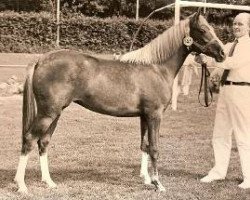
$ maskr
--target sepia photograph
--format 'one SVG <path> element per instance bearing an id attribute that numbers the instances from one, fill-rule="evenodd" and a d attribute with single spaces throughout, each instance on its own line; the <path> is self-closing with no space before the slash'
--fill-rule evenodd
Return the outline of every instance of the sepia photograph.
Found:
<path id="1" fill-rule="evenodd" d="M 0 200 L 250 200 L 250 0 L 0 0 L 0 174 Z"/>

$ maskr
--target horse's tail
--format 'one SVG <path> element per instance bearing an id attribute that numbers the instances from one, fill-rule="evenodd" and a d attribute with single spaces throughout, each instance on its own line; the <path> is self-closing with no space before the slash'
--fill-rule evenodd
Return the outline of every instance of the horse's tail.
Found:
<path id="1" fill-rule="evenodd" d="M 22 114 L 23 112 L 22 119 L 22 132 L 23 136 L 28 132 L 36 116 L 36 113 L 37 111 L 35 99 L 33 91 L 33 76 L 35 67 L 37 64 L 37 62 L 31 63 L 33 64 L 28 65 L 27 72 L 26 80 L 24 85 L 23 98 L 23 107 Z"/>

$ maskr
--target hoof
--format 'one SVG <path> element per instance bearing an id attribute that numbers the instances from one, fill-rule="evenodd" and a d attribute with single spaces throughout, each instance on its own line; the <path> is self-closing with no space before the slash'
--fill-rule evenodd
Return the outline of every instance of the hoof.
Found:
<path id="1" fill-rule="evenodd" d="M 42 180 L 42 182 L 46 183 L 49 188 L 53 188 L 52 189 L 57 187 L 57 184 L 53 182 L 55 181 L 49 180 Z"/>
<path id="2" fill-rule="evenodd" d="M 25 183 L 22 181 L 20 181 L 16 178 L 14 178 L 14 182 L 18 185 L 18 191 L 16 191 L 23 194 L 27 194 L 28 192 L 28 188 L 27 188 Z"/>
<path id="3" fill-rule="evenodd" d="M 166 192 L 166 189 L 163 187 L 159 187 L 158 190 L 160 192 Z"/>
<path id="4" fill-rule="evenodd" d="M 57 188 L 57 183 L 56 185 L 53 181 L 53 183 L 48 184 L 49 188 Z"/>
<path id="5" fill-rule="evenodd" d="M 156 191 L 163 192 L 167 191 L 166 190 L 164 186 L 163 188 L 163 186 L 159 181 L 155 180 L 151 182 L 154 186 L 155 184 L 156 190 Z"/>
<path id="6" fill-rule="evenodd" d="M 19 193 L 24 194 L 28 194 L 28 190 L 26 186 L 24 187 L 19 187 L 18 192 Z"/>

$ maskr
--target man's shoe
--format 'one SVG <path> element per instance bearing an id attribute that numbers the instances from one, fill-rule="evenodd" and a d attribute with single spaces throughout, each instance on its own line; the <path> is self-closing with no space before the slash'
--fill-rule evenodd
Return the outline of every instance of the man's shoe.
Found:
<path id="1" fill-rule="evenodd" d="M 218 180 L 222 180 L 226 178 L 222 177 L 217 177 L 209 175 L 206 176 L 199 180 L 204 183 L 208 183 Z"/>
<path id="2" fill-rule="evenodd" d="M 242 183 L 237 186 L 243 189 L 249 189 L 250 187 L 250 181 L 243 181 Z"/>

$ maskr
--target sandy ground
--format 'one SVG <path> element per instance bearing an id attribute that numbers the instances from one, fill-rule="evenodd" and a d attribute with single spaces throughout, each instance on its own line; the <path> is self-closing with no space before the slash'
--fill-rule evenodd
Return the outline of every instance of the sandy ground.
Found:
<path id="1" fill-rule="evenodd" d="M 26 65 L 37 59 L 42 55 L 40 54 L 34 54 L 16 53 L 0 53 L 0 71 L 1 75 L 0 78 L 0 82 L 3 82 L 13 75 L 17 76 L 17 77 L 19 81 L 23 81 L 25 77 L 26 71 Z M 109 59 L 113 59 L 113 55 L 107 54 L 98 54 L 90 53 L 90 54 L 100 58 Z"/>

